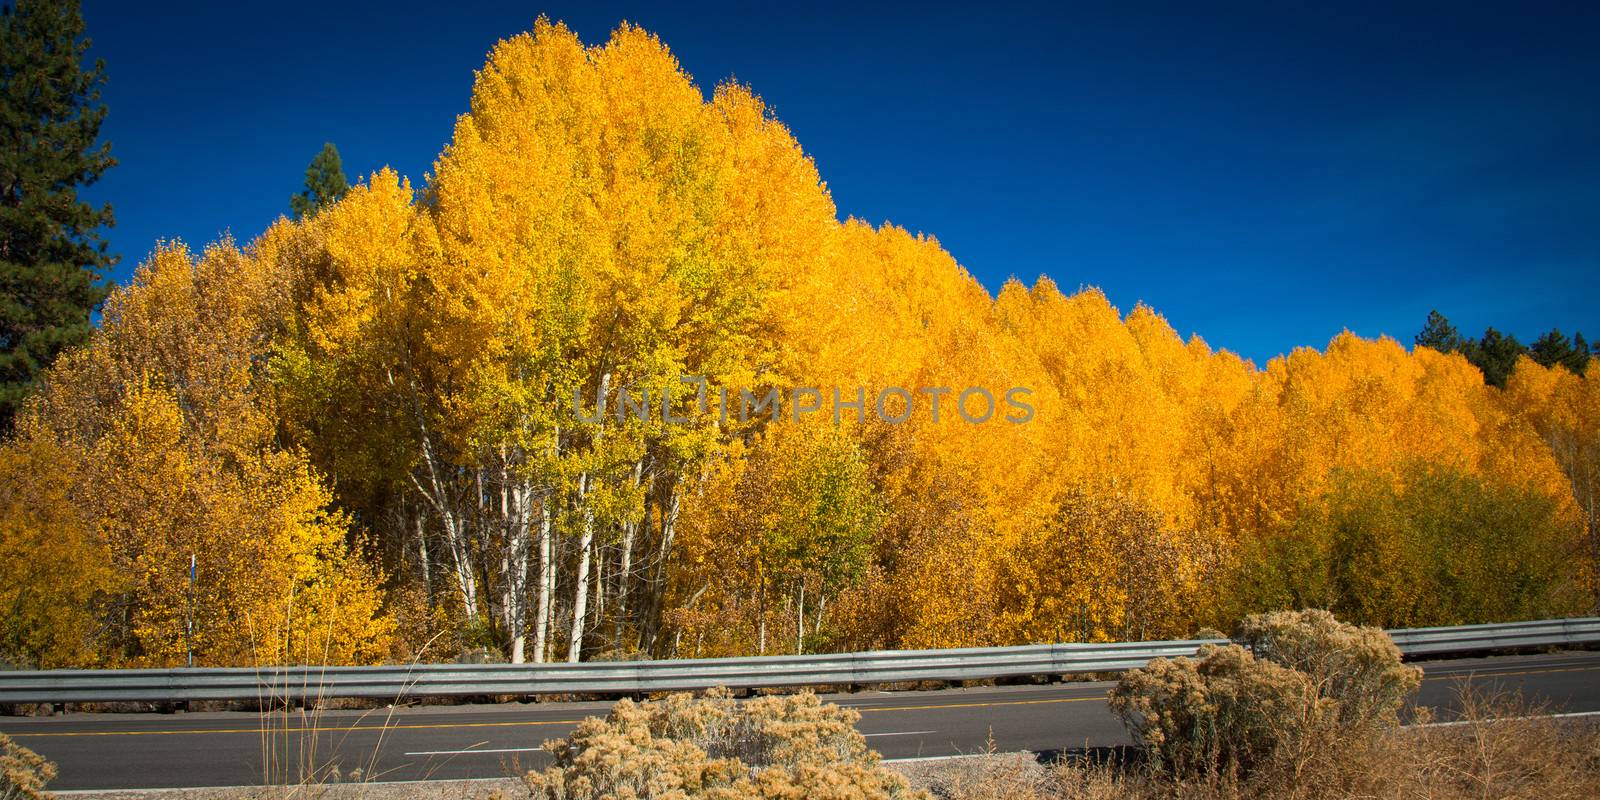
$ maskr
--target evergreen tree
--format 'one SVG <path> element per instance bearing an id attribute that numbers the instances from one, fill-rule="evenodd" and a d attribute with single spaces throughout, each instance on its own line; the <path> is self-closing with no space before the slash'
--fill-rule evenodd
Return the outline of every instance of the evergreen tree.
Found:
<path id="1" fill-rule="evenodd" d="M 293 218 L 300 219 L 311 215 L 343 197 L 349 189 L 349 184 L 343 170 L 340 156 L 333 143 L 325 143 L 321 151 L 315 156 L 306 170 L 305 189 L 291 198 L 290 205 Z"/>
<path id="2" fill-rule="evenodd" d="M 1590 357 L 1590 347 L 1580 331 L 1571 341 L 1557 329 L 1552 329 L 1534 342 L 1529 351 L 1529 356 L 1544 367 L 1562 366 L 1576 374 L 1582 375 Z"/>
<path id="3" fill-rule="evenodd" d="M 1429 313 L 1423 330 L 1415 337 L 1414 342 L 1416 346 L 1429 348 L 1445 353 L 1462 351 L 1466 342 L 1446 317 L 1436 310 Z"/>
<path id="4" fill-rule="evenodd" d="M 91 316 L 106 294 L 101 277 L 114 262 L 99 229 L 114 223 L 109 204 L 97 209 L 79 199 L 78 192 L 115 164 L 108 143 L 95 144 L 106 112 L 98 90 L 105 80 L 103 61 L 84 70 L 82 60 L 89 46 L 77 0 L 23 0 L 0 10 L 0 431 L 9 431 L 16 412 L 37 377 L 63 350 L 85 342 L 91 331 Z"/>
<path id="5" fill-rule="evenodd" d="M 1531 347 L 1523 345 L 1513 336 L 1502 334 L 1491 326 L 1480 340 L 1461 336 L 1445 316 L 1435 310 L 1430 312 L 1423 328 L 1414 339 L 1415 345 L 1447 353 L 1459 352 L 1482 371 L 1488 384 L 1503 388 L 1518 359 L 1526 354 L 1542 366 L 1549 367 L 1560 365 L 1580 376 L 1584 374 L 1591 356 L 1600 356 L 1600 342 L 1591 345 L 1579 331 L 1570 340 L 1558 329 L 1553 329 L 1538 338 Z"/>
<path id="6" fill-rule="evenodd" d="M 1468 359 L 1483 372 L 1486 383 L 1503 389 L 1517 361 L 1521 356 L 1528 353 L 1528 348 L 1519 342 L 1514 335 L 1502 334 L 1493 327 L 1488 327 L 1481 339 L 1467 344 L 1464 353 Z"/>

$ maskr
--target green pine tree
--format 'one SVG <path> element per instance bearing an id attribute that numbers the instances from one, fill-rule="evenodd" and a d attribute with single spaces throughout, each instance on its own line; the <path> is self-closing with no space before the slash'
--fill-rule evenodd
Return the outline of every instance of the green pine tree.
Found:
<path id="1" fill-rule="evenodd" d="M 0 10 L 0 431 L 10 431 L 15 414 L 39 375 L 63 350 L 85 342 L 91 331 L 91 317 L 107 293 L 102 277 L 114 263 L 99 228 L 114 224 L 110 205 L 94 208 L 77 195 L 115 163 L 107 143 L 96 144 L 106 111 L 98 93 L 105 79 L 103 61 L 85 71 L 82 60 L 90 44 L 77 0 L 21 0 Z"/>
<path id="2" fill-rule="evenodd" d="M 1436 310 L 1429 313 L 1423 330 L 1414 338 L 1415 346 L 1430 348 L 1443 353 L 1461 352 L 1467 343 L 1446 317 Z"/>
<path id="3" fill-rule="evenodd" d="M 1488 327 L 1480 340 L 1468 342 L 1463 352 L 1469 360 L 1483 372 L 1486 383 L 1500 388 L 1504 387 L 1519 358 L 1528 353 L 1528 348 L 1519 342 L 1514 335 L 1502 334 L 1493 327 Z"/>
<path id="4" fill-rule="evenodd" d="M 305 190 L 291 197 L 290 205 L 293 218 L 300 219 L 311 215 L 341 198 L 350 188 L 343 170 L 340 156 L 333 143 L 325 143 L 321 151 L 315 156 L 306 170 Z"/>
<path id="5" fill-rule="evenodd" d="M 1543 366 L 1550 367 L 1560 365 L 1577 374 L 1582 374 L 1589 358 L 1588 347 L 1580 331 L 1574 340 L 1570 340 L 1558 329 L 1553 329 L 1537 339 L 1529 349 L 1529 354 L 1532 359 Z"/>

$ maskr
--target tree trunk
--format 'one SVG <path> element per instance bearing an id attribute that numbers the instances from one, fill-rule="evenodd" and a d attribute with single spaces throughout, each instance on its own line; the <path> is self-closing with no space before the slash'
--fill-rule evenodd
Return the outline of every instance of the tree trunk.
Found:
<path id="1" fill-rule="evenodd" d="M 675 531 L 675 526 L 680 507 L 680 498 L 673 483 L 668 482 L 661 521 L 661 536 L 650 586 L 649 610 L 645 623 L 647 634 L 643 637 L 644 643 L 643 649 L 647 652 L 654 652 L 659 631 L 667 585 L 667 568 Z"/>
<path id="2" fill-rule="evenodd" d="M 607 599 L 606 590 L 606 574 L 607 556 L 603 546 L 596 545 L 595 549 L 596 553 L 593 566 L 593 585 L 591 589 L 593 596 L 593 617 L 588 627 L 592 630 L 602 630 L 604 626 Z"/>
<path id="3" fill-rule="evenodd" d="M 452 513 L 447 510 L 441 512 L 463 605 L 465 617 L 468 624 L 475 624 L 478 619 L 478 598 L 476 578 L 472 570 L 470 549 L 459 521 Z"/>
<path id="4" fill-rule="evenodd" d="M 632 579 L 632 552 L 639 523 L 629 522 L 624 524 L 622 534 L 620 561 L 616 576 L 617 584 L 614 616 L 617 621 L 613 646 L 620 650 L 622 629 L 629 619 L 628 600 L 630 583 Z M 643 458 L 635 464 L 632 477 L 633 485 L 636 489 L 641 481 L 643 466 Z M 646 495 L 643 521 L 648 521 L 649 507 L 648 497 Z"/>
<path id="5" fill-rule="evenodd" d="M 567 658 L 568 663 L 577 663 L 580 659 L 586 619 L 594 532 L 594 513 L 585 496 L 590 478 L 587 473 L 579 477 L 579 501 L 583 508 L 583 526 L 579 546 L 579 560 L 574 589 L 574 603 Z"/>
<path id="6" fill-rule="evenodd" d="M 549 625 L 551 617 L 551 602 L 554 578 L 551 545 L 551 515 L 549 506 L 550 500 L 548 496 L 541 501 L 538 540 L 538 560 L 537 601 L 535 631 L 534 660 L 541 663 L 546 660 Z"/>
<path id="7" fill-rule="evenodd" d="M 455 511 L 436 457 L 429 428 L 418 404 L 415 411 L 424 464 L 428 480 L 426 486 L 413 472 L 410 476 L 414 485 L 439 515 L 457 579 L 466 622 L 474 625 L 478 618 L 477 582 L 472 570 L 470 548 L 464 521 Z M 413 396 L 417 392 L 412 386 Z"/>
<path id="8" fill-rule="evenodd" d="M 419 513 L 413 516 L 420 573 L 420 581 L 422 585 L 426 606 L 430 611 L 433 607 L 433 602 L 431 572 L 431 561 L 426 532 L 426 521 L 425 514 Z M 411 504 L 407 502 L 409 508 Z"/>
<path id="9" fill-rule="evenodd" d="M 580 661 L 587 610 L 589 582 L 595 526 L 594 509 L 587 496 L 595 476 L 589 472 L 583 472 L 579 477 L 577 500 L 583 515 L 583 524 L 579 547 L 579 564 L 574 583 L 574 603 L 567 658 L 569 664 Z M 603 372 L 600 377 L 598 395 L 602 400 L 599 405 L 603 409 L 603 399 L 608 391 L 610 375 Z M 603 434 L 604 416 L 602 412 L 593 437 L 593 445 L 598 447 Z"/>
<path id="10" fill-rule="evenodd" d="M 525 660 L 527 576 L 530 556 L 529 527 L 529 498 L 530 488 L 524 481 L 510 482 L 510 467 L 503 460 L 502 469 L 501 512 L 506 524 L 505 561 L 502 606 L 507 635 L 510 642 L 510 663 L 521 664 Z"/>

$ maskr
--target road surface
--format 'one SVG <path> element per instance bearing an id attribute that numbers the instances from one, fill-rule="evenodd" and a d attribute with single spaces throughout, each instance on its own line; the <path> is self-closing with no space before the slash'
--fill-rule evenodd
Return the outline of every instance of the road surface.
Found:
<path id="1" fill-rule="evenodd" d="M 566 734 L 581 718 L 604 714 L 610 703 L 517 703 L 268 715 L 238 712 L 170 714 L 69 714 L 38 718 L 0 717 L 0 731 L 58 764 L 60 773 L 51 790 L 231 786 L 298 782 L 304 770 L 334 764 L 346 773 L 358 768 L 372 780 L 401 780 L 506 777 L 549 763 L 540 743 Z M 919 692 L 864 692 L 823 697 L 861 712 L 860 729 L 870 745 L 889 759 L 926 758 L 980 752 L 991 743 L 998 751 L 1040 751 L 1125 744 L 1131 740 L 1104 701 L 1111 684 L 1079 682 L 1047 685 L 992 687 Z M 1470 675 L 1476 685 L 1517 690 L 1561 713 L 1600 712 L 1600 652 L 1565 653 L 1420 662 L 1426 673 L 1417 704 L 1442 709 L 1440 719 L 1447 719 L 1457 684 Z"/>

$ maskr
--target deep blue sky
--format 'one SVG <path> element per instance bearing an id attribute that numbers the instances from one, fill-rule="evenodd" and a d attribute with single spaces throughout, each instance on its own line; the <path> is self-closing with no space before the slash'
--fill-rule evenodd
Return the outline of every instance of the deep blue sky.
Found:
<path id="1" fill-rule="evenodd" d="M 597 3 L 271 3 L 252 10 L 221 3 L 170 4 L 86 1 L 85 20 L 109 74 L 107 136 L 121 162 L 90 194 L 113 203 L 120 223 L 109 235 L 123 282 L 159 238 L 180 238 L 197 247 L 228 230 L 247 241 L 285 209 L 321 143 L 335 141 L 353 178 L 386 164 L 420 180 L 467 104 L 473 73 L 495 40 L 529 28 L 540 12 L 567 23 L 594 44 L 624 19 L 660 34 L 705 91 L 730 75 L 755 87 L 814 157 L 842 213 L 932 233 L 993 292 L 1009 276 L 1102 287 L 1125 312 L 1142 300 L 1164 313 L 1177 329 L 1261 362 L 1298 345 L 1322 346 L 1343 328 L 1410 341 L 1429 309 L 1439 308 L 1470 334 L 1492 324 L 1528 341 L 1548 327 L 1600 329 L 1600 5 L 1509 3 L 1496 10 L 1459 2 L 1406 8 L 1275 2 L 1223 11 L 1184 2 L 1103 10 L 977 4 L 967 8 L 877 7 L 861 2 L 780 12 L 698 4 L 692 9 Z"/>

